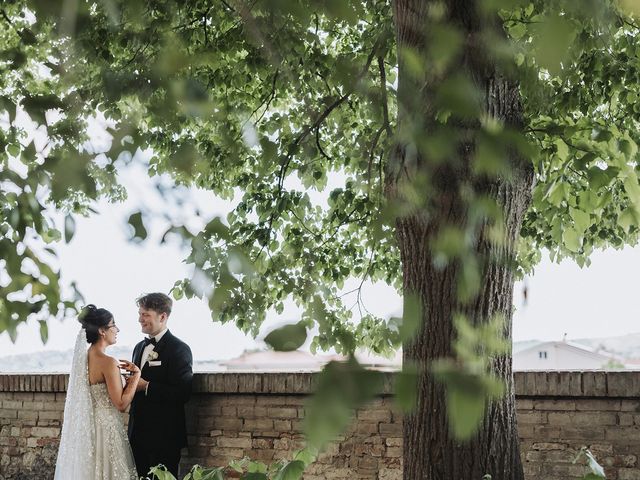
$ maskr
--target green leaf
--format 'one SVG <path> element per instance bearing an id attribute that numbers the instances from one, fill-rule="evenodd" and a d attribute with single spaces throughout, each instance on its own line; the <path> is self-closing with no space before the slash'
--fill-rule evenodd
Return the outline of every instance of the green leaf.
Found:
<path id="1" fill-rule="evenodd" d="M 15 157 L 18 157 L 21 153 L 21 149 L 20 145 L 16 144 L 12 144 L 8 145 L 7 150 L 9 154 Z"/>
<path id="2" fill-rule="evenodd" d="M 543 18 L 540 23 L 533 25 L 532 30 L 533 34 L 534 55 L 538 64 L 549 71 L 552 75 L 557 75 L 562 72 L 564 63 L 568 58 L 576 33 L 576 26 L 565 16 L 560 16 L 558 13 L 554 12 Z M 565 70 L 568 66 L 564 65 Z"/>
<path id="3" fill-rule="evenodd" d="M 255 472 L 248 472 L 243 474 L 240 478 L 242 479 L 240 480 L 269 480 L 266 474 L 265 473 Z"/>
<path id="4" fill-rule="evenodd" d="M 445 264 L 452 260 L 460 257 L 466 251 L 466 238 L 465 231 L 459 228 L 451 227 L 444 227 L 439 233 L 433 243 L 434 255 L 438 264 Z"/>
<path id="5" fill-rule="evenodd" d="M 604 129 L 597 129 L 594 136 L 593 137 L 595 141 L 600 142 L 604 142 L 604 143 L 608 142 L 612 139 L 614 135 L 613 134 L 610 130 Z"/>
<path id="6" fill-rule="evenodd" d="M 162 466 L 155 466 L 150 469 L 149 473 L 153 474 L 154 478 L 156 478 L 159 480 L 176 480 L 176 479 L 171 473 L 166 470 L 166 467 Z"/>
<path id="7" fill-rule="evenodd" d="M 623 152 L 627 159 L 631 161 L 634 160 L 636 155 L 638 151 L 638 145 L 632 140 L 627 138 L 619 140 L 618 145 L 621 152 Z"/>
<path id="8" fill-rule="evenodd" d="M 403 300 L 403 312 L 402 321 L 399 330 L 400 339 L 404 342 L 413 338 L 416 334 L 423 323 L 422 306 L 422 302 L 419 296 L 409 293 L 405 293 Z"/>
<path id="9" fill-rule="evenodd" d="M 52 243 L 56 242 L 60 240 L 62 236 L 61 234 L 58 230 L 51 228 L 53 229 L 48 229 L 43 232 L 42 235 L 43 240 L 47 243 Z"/>
<path id="10" fill-rule="evenodd" d="M 567 195 L 567 184 L 561 179 L 557 179 L 551 186 L 547 193 L 547 196 L 550 203 L 557 207 L 559 207 L 564 200 L 566 199 Z"/>
<path id="11" fill-rule="evenodd" d="M 70 243 L 75 233 L 76 224 L 75 220 L 71 214 L 65 216 L 64 234 L 65 242 Z"/>
<path id="12" fill-rule="evenodd" d="M 497 176 L 508 171 L 508 165 L 507 161 L 508 157 L 503 147 L 497 139 L 481 137 L 478 141 L 477 149 L 475 159 L 473 166 L 477 174 L 485 174 L 491 176 Z"/>
<path id="13" fill-rule="evenodd" d="M 171 163 L 177 172 L 192 176 L 195 173 L 197 164 L 201 161 L 201 157 L 194 144 L 190 141 L 186 141 L 186 142 L 178 146 L 171 157 Z"/>
<path id="14" fill-rule="evenodd" d="M 299 480 L 304 472 L 305 468 L 305 463 L 299 460 L 295 460 L 285 464 L 275 475 L 272 480 Z"/>
<path id="15" fill-rule="evenodd" d="M 406 413 L 411 412 L 414 410 L 417 404 L 418 390 L 417 384 L 419 379 L 419 370 L 417 366 L 405 363 L 403 365 L 402 371 L 397 373 L 395 376 L 395 395 L 394 399 L 401 411 Z"/>
<path id="16" fill-rule="evenodd" d="M 224 480 L 224 476 L 223 475 L 224 471 L 224 467 L 217 467 L 219 468 L 205 469 L 201 470 L 201 476 L 199 480 Z M 195 475 L 193 480 L 198 480 Z"/>
<path id="17" fill-rule="evenodd" d="M 264 340 L 270 347 L 277 351 L 291 351 L 296 350 L 302 346 L 306 340 L 307 336 L 307 332 L 306 327 L 302 321 L 295 324 L 287 325 L 274 329 L 268 334 L 266 336 Z"/>
<path id="18" fill-rule="evenodd" d="M 267 465 L 261 462 L 250 460 L 249 459 L 247 463 L 247 467 L 246 467 L 248 472 L 263 473 L 267 473 L 268 468 Z"/>
<path id="19" fill-rule="evenodd" d="M 92 158 L 87 152 L 80 152 L 76 149 L 71 148 L 64 150 L 59 150 L 52 151 L 46 159 L 44 165 L 52 174 L 51 190 L 52 198 L 56 201 L 61 201 L 68 196 L 71 192 L 78 191 L 82 192 L 90 197 L 95 197 L 97 189 L 95 180 L 88 172 L 88 168 Z"/>
<path id="20" fill-rule="evenodd" d="M 294 460 L 298 460 L 302 462 L 306 466 L 310 465 L 311 463 L 315 462 L 318 454 L 318 450 L 308 445 L 303 449 L 299 451 L 294 454 Z"/>
<path id="21" fill-rule="evenodd" d="M 429 33 L 428 50 L 428 55 L 429 65 L 438 72 L 443 72 L 458 55 L 463 43 L 463 37 L 460 31 L 453 25 L 440 24 L 430 25 Z"/>
<path id="22" fill-rule="evenodd" d="M 362 406 L 381 390 L 383 377 L 381 372 L 363 369 L 352 355 L 347 362 L 329 362 L 318 377 L 314 395 L 310 398 L 306 409 L 305 426 L 305 431 L 310 445 L 319 450 L 328 442 L 332 440 L 347 427 L 354 409 Z"/>
<path id="23" fill-rule="evenodd" d="M 15 101 L 8 96 L 4 95 L 0 97 L 0 109 L 3 109 L 7 111 L 9 115 L 9 119 L 12 123 L 15 117 L 16 107 Z"/>
<path id="24" fill-rule="evenodd" d="M 229 232 L 229 227 L 225 225 L 219 217 L 215 217 L 205 226 L 204 230 L 208 235 L 214 238 L 226 241 L 229 241 L 231 238 Z"/>
<path id="25" fill-rule="evenodd" d="M 574 228 L 565 228 L 562 236 L 563 240 L 564 246 L 571 251 L 576 253 L 580 251 L 582 243 L 581 236 Z"/>
<path id="26" fill-rule="evenodd" d="M 624 210 L 618 218 L 617 223 L 627 234 L 630 232 L 631 226 L 640 226 L 639 217 L 638 213 L 633 209 L 629 208 Z"/>
<path id="27" fill-rule="evenodd" d="M 443 360 L 434 364 L 433 370 L 437 379 L 446 385 L 447 411 L 450 429 L 455 438 L 462 440 L 470 438 L 476 432 L 484 417 L 488 400 L 497 398 L 504 393 L 504 384 L 494 377 L 483 374 L 476 374 L 465 370 L 447 360 Z"/>
<path id="28" fill-rule="evenodd" d="M 455 437 L 459 439 L 464 439 L 468 438 L 476 431 L 482 420 L 485 412 L 486 402 L 475 394 L 464 388 L 460 388 L 458 384 L 456 387 L 449 386 L 447 394 L 447 408 L 451 413 L 449 417 L 452 431 Z"/>
<path id="29" fill-rule="evenodd" d="M 477 294 L 480 288 L 481 283 L 480 268 L 477 260 L 475 256 L 469 254 L 461 263 L 461 273 L 458 277 L 457 288 L 457 296 L 461 302 L 467 302 L 473 299 Z"/>
<path id="30" fill-rule="evenodd" d="M 589 213 L 583 211 L 578 209 L 570 208 L 570 214 L 574 222 L 574 226 L 576 231 L 581 235 L 591 226 L 591 222 Z"/>
<path id="31" fill-rule="evenodd" d="M 46 344 L 48 340 L 48 326 L 46 321 L 42 320 L 39 321 L 40 329 L 40 336 L 43 344 Z"/>
<path id="32" fill-rule="evenodd" d="M 554 143 L 555 143 L 557 149 L 557 153 L 561 160 L 564 161 L 566 160 L 569 154 L 569 149 L 566 143 L 561 139 L 557 139 Z"/>
<path id="33" fill-rule="evenodd" d="M 527 29 L 525 24 L 523 23 L 516 23 L 508 29 L 509 33 L 510 34 L 512 38 L 517 39 L 516 40 L 521 38 L 527 33 Z"/>
<path id="34" fill-rule="evenodd" d="M 425 74 L 426 69 L 425 60 L 422 55 L 421 55 L 412 48 L 403 47 L 398 50 L 399 56 L 405 64 L 408 73 L 416 79 L 421 80 Z"/>
<path id="35" fill-rule="evenodd" d="M 638 182 L 638 179 L 633 171 L 624 179 L 624 187 L 627 194 L 630 200 L 634 205 L 637 211 L 640 212 L 640 186 Z"/>
<path id="36" fill-rule="evenodd" d="M 609 175 L 602 169 L 598 167 L 593 167 L 588 170 L 587 174 L 590 187 L 594 190 L 599 190 L 603 187 L 608 185 L 611 181 L 612 177 Z"/>
<path id="37" fill-rule="evenodd" d="M 147 237 L 148 233 L 144 225 L 141 212 L 137 212 L 129 216 L 128 222 L 133 228 L 134 230 L 133 234 L 132 239 L 136 239 L 143 240 Z"/>
<path id="38" fill-rule="evenodd" d="M 481 98 L 477 86 L 463 74 L 449 76 L 448 80 L 440 85 L 436 93 L 436 103 L 441 112 L 448 111 L 453 113 L 457 116 L 464 118 L 472 118 L 477 116 L 481 109 Z"/>
<path id="39" fill-rule="evenodd" d="M 236 459 L 229 461 L 229 467 L 238 473 L 242 473 L 244 470 L 244 466 L 246 459 L 240 460 L 234 460 Z"/>
<path id="40" fill-rule="evenodd" d="M 597 159 L 597 157 L 593 152 L 588 152 L 580 157 L 576 157 L 574 163 L 578 169 L 582 171 L 586 171 L 591 163 Z"/>
<path id="41" fill-rule="evenodd" d="M 263 156 L 270 160 L 274 159 L 277 154 L 277 145 L 264 136 L 260 141 L 260 143 L 262 150 Z"/>

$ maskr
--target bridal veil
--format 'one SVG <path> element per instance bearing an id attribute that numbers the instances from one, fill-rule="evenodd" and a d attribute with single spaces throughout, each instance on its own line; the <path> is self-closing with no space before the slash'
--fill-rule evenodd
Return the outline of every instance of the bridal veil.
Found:
<path id="1" fill-rule="evenodd" d="M 85 329 L 81 328 L 76 339 L 64 410 L 64 417 L 54 479 L 55 480 L 88 479 L 94 477 L 95 459 L 95 433 L 94 414 L 88 375 L 88 359 L 87 352 L 88 348 Z"/>

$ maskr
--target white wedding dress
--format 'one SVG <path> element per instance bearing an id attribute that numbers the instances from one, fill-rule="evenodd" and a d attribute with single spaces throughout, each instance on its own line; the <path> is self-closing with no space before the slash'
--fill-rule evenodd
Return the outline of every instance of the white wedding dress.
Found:
<path id="1" fill-rule="evenodd" d="M 54 480 L 138 480 L 131 449 L 121 414 L 111 401 L 105 383 L 89 385 L 87 350 L 85 332 L 82 328 L 76 341 L 64 412 L 64 418 Z"/>
<path id="2" fill-rule="evenodd" d="M 93 402 L 95 426 L 95 437 L 96 441 L 95 448 L 95 480 L 123 480 L 138 479 L 131 450 L 121 413 L 115 407 L 111 401 L 105 383 L 90 385 Z"/>

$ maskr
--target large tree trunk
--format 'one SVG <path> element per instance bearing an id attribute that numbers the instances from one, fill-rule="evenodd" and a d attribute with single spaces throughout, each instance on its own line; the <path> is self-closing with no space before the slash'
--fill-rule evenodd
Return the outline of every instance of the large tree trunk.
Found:
<path id="1" fill-rule="evenodd" d="M 392 200 L 401 197 L 402 184 L 414 181 L 424 173 L 429 180 L 427 205 L 397 219 L 397 237 L 402 258 L 405 294 L 415 294 L 423 303 L 423 323 L 416 337 L 404 346 L 404 359 L 423 367 L 419 376 L 417 409 L 404 420 L 404 480 L 481 480 L 486 473 L 494 480 L 522 480 L 524 476 L 520 459 L 510 354 L 491 360 L 492 371 L 506 383 L 507 393 L 502 399 L 489 402 L 485 418 L 476 435 L 466 441 L 456 441 L 448 428 L 445 387 L 436 381 L 430 370 L 433 360 L 451 357 L 455 333 L 452 322 L 454 314 L 463 313 L 475 324 L 485 322 L 498 313 L 505 317 L 504 337 L 511 342 L 512 294 L 514 282 L 513 260 L 523 216 L 529 204 L 533 179 L 531 163 L 512 152 L 509 160 L 511 175 L 488 179 L 474 177 L 471 165 L 475 148 L 474 131 L 480 128 L 478 123 L 461 121 L 456 127 L 463 134 L 459 136 L 456 158 L 445 162 L 431 162 L 419 148 L 410 150 L 405 143 L 398 146 L 387 171 L 387 194 Z M 517 84 L 500 73 L 487 54 L 479 49 L 479 32 L 491 22 L 475 12 L 475 2 L 468 0 L 447 0 L 447 21 L 463 31 L 466 43 L 456 68 L 468 75 L 484 97 L 483 111 L 514 128 L 522 128 L 522 111 Z M 500 243 L 491 242 L 484 228 L 479 228 L 473 249 L 481 265 L 479 293 L 471 300 L 461 301 L 457 289 L 460 272 L 460 261 L 436 266 L 431 242 L 443 228 L 468 228 L 468 204 L 461 192 L 467 187 L 496 200 L 503 213 L 504 241 Z M 399 128 L 413 129 L 419 124 L 426 137 L 434 127 L 433 93 L 439 80 L 427 80 L 422 84 L 405 68 L 401 52 L 407 46 L 420 53 L 429 47 L 425 29 L 429 0 L 395 0 L 395 16 L 399 57 Z"/>

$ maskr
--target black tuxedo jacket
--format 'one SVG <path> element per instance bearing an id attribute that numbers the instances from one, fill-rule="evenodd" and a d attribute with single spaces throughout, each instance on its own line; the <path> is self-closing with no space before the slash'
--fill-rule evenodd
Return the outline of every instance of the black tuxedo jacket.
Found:
<path id="1" fill-rule="evenodd" d="M 137 445 L 145 445 L 153 450 L 178 450 L 187 445 L 184 405 L 190 397 L 192 384 L 192 354 L 189 346 L 167 331 L 156 345 L 154 350 L 158 355 L 153 361 L 159 365 L 151 366 L 148 361 L 142 368 L 140 364 L 145 341 L 136 344 L 133 353 L 133 362 L 141 368 L 141 377 L 149 382 L 147 392 L 143 391 L 137 392 L 131 404 L 128 431 L 130 442 Z"/>

